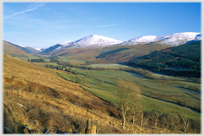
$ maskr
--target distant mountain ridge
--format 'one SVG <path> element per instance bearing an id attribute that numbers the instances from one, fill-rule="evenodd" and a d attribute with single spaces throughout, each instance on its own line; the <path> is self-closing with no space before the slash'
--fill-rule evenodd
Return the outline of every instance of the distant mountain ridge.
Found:
<path id="1" fill-rule="evenodd" d="M 156 36 L 152 35 L 142 36 L 132 39 L 126 41 L 122 41 L 110 38 L 104 36 L 94 35 L 90 35 L 82 38 L 75 41 L 68 41 L 60 42 L 54 45 L 44 49 L 39 48 L 35 49 L 31 47 L 24 46 L 20 46 L 13 44 L 16 47 L 21 49 L 27 53 L 38 53 L 47 55 L 60 54 L 59 52 L 61 52 L 66 53 L 65 49 L 66 50 L 69 48 L 90 48 L 94 47 L 95 48 L 99 47 L 101 48 L 110 46 L 121 45 L 144 45 L 149 44 L 154 45 L 163 45 L 168 47 L 171 46 L 177 46 L 183 44 L 198 41 L 202 40 L 201 39 L 201 33 L 193 32 L 185 32 L 181 33 L 175 33 L 166 35 Z"/>
<path id="2" fill-rule="evenodd" d="M 64 46 L 75 47 L 82 47 L 97 46 L 102 46 L 102 47 L 118 44 L 123 42 L 121 41 L 110 38 L 102 36 L 96 35 L 91 35 L 87 36 L 78 40 L 71 42 L 66 42 L 58 43 Z"/>
<path id="3" fill-rule="evenodd" d="M 41 53 L 42 54 L 54 54 L 57 52 L 63 51 L 64 49 L 69 48 L 77 48 L 96 47 L 104 47 L 118 45 L 128 45 L 147 44 L 153 43 L 156 44 L 162 44 L 168 46 L 177 46 L 193 40 L 201 40 L 201 33 L 191 32 L 184 32 L 182 33 L 175 33 L 166 35 L 156 36 L 152 35 L 142 36 L 132 39 L 125 41 L 121 41 L 106 37 L 97 35 L 90 35 L 75 41 L 67 41 L 61 42 L 48 48 L 44 49 Z"/>
<path id="4" fill-rule="evenodd" d="M 121 41 L 110 38 L 102 36 L 96 35 L 90 35 L 88 36 L 87 36 L 78 40 L 71 42 L 69 41 L 61 42 L 46 49 L 42 52 L 40 53 L 45 54 L 53 54 L 57 52 L 57 51 L 61 51 L 65 48 L 77 48 L 94 47 L 105 47 L 115 45 L 123 42 Z"/>
<path id="5" fill-rule="evenodd" d="M 182 33 L 176 33 L 165 35 L 157 36 L 151 35 L 138 37 L 124 42 L 121 44 L 123 45 L 127 44 L 128 45 L 145 44 L 152 43 L 152 42 L 158 44 L 164 44 L 170 46 L 177 46 L 183 44 L 184 44 L 189 41 L 197 39 L 197 40 L 201 40 L 201 35 L 200 33 L 192 32 L 184 32 Z"/>
<path id="6" fill-rule="evenodd" d="M 26 46 L 22 46 L 12 43 L 8 41 L 4 40 L 3 42 L 4 48 L 4 52 L 7 53 L 14 53 L 19 52 L 16 54 L 35 54 L 41 52 L 39 51 L 34 48 Z"/>

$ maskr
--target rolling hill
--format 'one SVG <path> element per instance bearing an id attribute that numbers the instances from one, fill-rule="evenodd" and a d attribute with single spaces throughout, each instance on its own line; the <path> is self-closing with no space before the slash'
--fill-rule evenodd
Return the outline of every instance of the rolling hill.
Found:
<path id="1" fill-rule="evenodd" d="M 124 42 L 110 38 L 102 36 L 96 35 L 90 35 L 75 41 L 64 41 L 49 47 L 45 49 L 39 49 L 37 50 L 33 48 L 29 47 L 24 47 L 8 42 L 4 41 L 4 53 L 10 53 L 10 55 L 14 54 L 18 54 L 27 56 L 30 54 L 37 54 L 42 55 L 57 56 L 66 57 L 69 59 L 79 61 L 83 61 L 88 64 L 99 63 L 126 63 L 131 60 L 135 58 L 140 57 L 144 55 L 147 55 L 157 50 L 158 51 L 165 49 L 169 47 L 176 46 L 187 43 L 192 43 L 201 40 L 201 34 L 194 32 L 186 32 L 182 33 L 177 33 L 165 35 L 157 36 L 151 35 L 138 37 Z"/>
<path id="2" fill-rule="evenodd" d="M 59 52 L 64 52 L 64 50 L 72 48 L 85 48 L 89 47 L 87 48 L 97 47 L 97 48 L 101 47 L 105 47 L 121 43 L 123 41 L 120 41 L 110 38 L 102 36 L 96 35 L 89 35 L 91 36 L 87 36 L 78 40 L 71 42 L 69 41 L 61 42 L 46 49 L 42 52 L 40 53 L 43 54 L 50 55 L 54 55 L 58 53 Z"/>
<path id="3" fill-rule="evenodd" d="M 89 92 L 83 89 L 81 85 L 65 80 L 56 74 L 56 70 L 48 69 L 25 62 L 5 54 L 4 57 L 4 78 L 3 82 L 4 86 L 3 96 L 4 96 L 3 104 L 4 112 L 4 118 L 3 122 L 9 129 L 15 133 L 23 133 L 42 134 L 47 132 L 52 133 L 59 133 L 63 134 L 70 133 L 70 134 L 77 133 L 77 134 L 84 133 L 87 120 L 88 119 L 99 128 L 98 133 L 120 133 L 124 134 L 131 133 L 169 133 L 169 131 L 160 129 L 154 129 L 142 127 L 128 123 L 126 129 L 122 129 L 122 124 L 119 118 L 120 111 L 115 107 L 106 101 L 103 100 Z"/>
<path id="4" fill-rule="evenodd" d="M 141 56 L 146 55 L 156 50 L 161 50 L 173 46 L 177 46 L 181 44 L 193 42 L 201 40 L 201 34 L 194 32 L 185 32 L 181 33 L 177 33 L 165 35 L 158 36 L 150 35 L 138 37 L 130 40 L 124 41 L 124 42 L 107 37 L 96 35 L 90 35 L 82 38 L 75 41 L 68 41 L 60 42 L 54 45 L 44 49 L 33 49 L 35 48 L 25 46 L 25 47 L 21 46 L 5 41 L 4 42 L 4 52 L 7 53 L 21 54 L 22 55 L 34 54 L 54 56 L 64 56 L 74 60 L 81 60 L 86 61 L 89 63 L 126 63 L 136 57 L 140 57 Z"/>
<path id="5" fill-rule="evenodd" d="M 9 53 L 10 54 L 11 53 L 18 54 L 26 56 L 30 55 L 22 50 L 23 49 L 18 48 L 10 43 L 5 41 L 3 41 L 3 45 L 4 53 Z"/>
<path id="6" fill-rule="evenodd" d="M 50 47 L 45 49 L 41 52 L 40 53 L 40 54 L 47 55 L 54 55 L 52 54 L 58 50 L 58 49 L 62 47 L 63 46 L 59 44 L 55 44 L 57 45 L 54 45 Z"/>
<path id="7" fill-rule="evenodd" d="M 75 41 L 67 41 L 61 42 L 48 48 L 41 52 L 41 54 L 51 55 L 62 54 L 61 51 L 64 54 L 70 50 L 72 48 L 102 48 L 112 46 L 119 46 L 117 45 L 123 46 L 127 46 L 131 45 L 133 46 L 140 45 L 144 45 L 149 44 L 153 46 L 154 45 L 160 45 L 168 47 L 171 46 L 177 46 L 193 40 L 198 40 L 201 35 L 200 33 L 192 32 L 184 32 L 182 33 L 177 33 L 165 35 L 157 36 L 151 35 L 143 36 L 132 39 L 125 41 L 116 40 L 111 38 L 97 35 L 90 35 L 82 38 Z"/>
<path id="8" fill-rule="evenodd" d="M 124 42 L 121 44 L 127 45 L 144 44 L 154 43 L 157 44 L 162 44 L 168 46 L 177 46 L 183 44 L 184 44 L 189 41 L 197 39 L 200 39 L 198 38 L 202 35 L 200 33 L 192 32 L 185 32 L 181 33 L 176 33 L 165 35 L 157 36 L 151 35 L 138 37 Z"/>
<path id="9" fill-rule="evenodd" d="M 151 70 L 160 71 L 170 73 L 174 71 L 177 73 L 175 73 L 176 75 L 174 76 L 180 75 L 191 76 L 200 77 L 201 63 L 201 42 L 199 41 L 195 41 L 193 42 L 189 42 L 189 43 L 174 47 L 172 47 L 158 51 L 155 51 L 150 54 L 140 57 L 134 59 L 128 62 L 129 65 L 132 65 L 138 67 L 142 67 Z"/>
<path id="10" fill-rule="evenodd" d="M 33 54 L 38 53 L 40 52 L 35 49 L 31 47 L 23 46 L 25 47 L 17 45 L 13 43 L 7 41 L 3 41 L 3 43 L 4 53 L 17 54 L 22 55 L 29 56 L 29 54 Z"/>

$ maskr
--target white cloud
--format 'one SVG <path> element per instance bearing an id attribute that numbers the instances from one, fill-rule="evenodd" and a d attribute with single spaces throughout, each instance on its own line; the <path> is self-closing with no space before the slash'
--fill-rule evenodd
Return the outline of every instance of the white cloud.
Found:
<path id="1" fill-rule="evenodd" d="M 17 12 L 11 15 L 5 17 L 4 19 L 7 19 L 14 16 L 28 12 L 38 9 L 40 7 L 44 6 L 45 4 L 44 3 L 38 4 L 39 3 L 36 3 L 29 5 L 27 9 L 19 12 Z"/>

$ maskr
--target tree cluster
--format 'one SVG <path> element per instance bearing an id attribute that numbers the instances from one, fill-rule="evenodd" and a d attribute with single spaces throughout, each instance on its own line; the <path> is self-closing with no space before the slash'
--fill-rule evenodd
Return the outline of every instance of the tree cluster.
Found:
<path id="1" fill-rule="evenodd" d="M 159 72 L 163 72 L 173 75 L 171 74 L 178 76 L 183 76 L 192 77 L 190 76 L 196 77 L 200 77 L 201 67 L 201 53 L 200 48 L 201 50 L 201 43 L 199 42 L 195 42 L 197 43 L 186 44 L 174 47 L 169 48 L 161 51 L 155 51 L 148 55 L 143 56 L 130 61 L 128 64 L 129 65 L 140 67 L 150 70 L 159 71 Z M 185 68 L 187 69 L 180 72 L 178 72 L 174 70 L 171 70 L 167 69 L 168 67 L 181 68 Z M 185 72 L 189 73 L 191 74 L 185 74 Z"/>
<path id="2" fill-rule="evenodd" d="M 58 65 L 59 61 L 58 59 L 60 59 L 56 56 L 51 56 L 53 57 L 49 57 L 50 61 L 50 64 L 52 62 L 56 62 Z"/>
<path id="3" fill-rule="evenodd" d="M 140 125 L 143 126 L 149 126 L 157 128 L 158 127 L 168 129 L 174 131 L 182 131 L 186 133 L 191 132 L 200 132 L 200 122 L 189 119 L 189 115 L 191 115 L 191 111 L 187 108 L 188 112 L 185 112 L 182 116 L 178 113 L 173 111 L 168 113 L 166 113 L 166 107 L 162 107 L 162 106 L 156 103 L 152 104 L 153 110 L 148 112 L 144 112 L 145 106 L 144 104 L 143 106 L 143 101 L 140 88 L 135 84 L 131 82 L 123 81 L 125 80 L 122 80 L 118 81 L 118 82 L 116 90 L 117 90 L 117 94 L 119 102 L 119 106 L 121 110 L 122 116 L 122 120 L 123 120 L 122 124 L 123 130 L 126 126 L 126 122 L 131 120 L 134 125 L 137 119 L 137 123 L 138 125 L 138 121 L 140 121 Z M 139 116 L 140 119 L 138 119 L 138 114 Z M 162 113 L 161 111 L 162 108 Z M 137 118 L 136 117 L 137 114 Z"/>
<path id="4" fill-rule="evenodd" d="M 28 61 L 33 62 L 45 62 L 44 59 L 40 58 L 41 59 L 28 59 Z"/>

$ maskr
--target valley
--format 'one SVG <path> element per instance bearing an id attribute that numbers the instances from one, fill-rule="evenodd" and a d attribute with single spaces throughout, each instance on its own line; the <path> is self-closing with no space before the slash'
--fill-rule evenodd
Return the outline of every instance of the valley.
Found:
<path id="1" fill-rule="evenodd" d="M 67 135 L 90 134 L 120 134 L 124 135 L 133 134 L 203 134 L 202 113 L 202 47 L 201 16 L 202 2 L 126 2 L 63 2 L 59 1 L 53 2 L 40 1 L 22 2 L 3 2 L 2 4 L 2 39 L 2 128 L 2 134 L 15 135 L 33 134 L 54 135 L 63 134 Z"/>
<path id="2" fill-rule="evenodd" d="M 98 123 L 97 127 L 99 128 L 98 133 L 169 133 L 169 131 L 165 130 L 145 128 L 141 127 L 137 125 L 131 125 L 131 123 L 127 123 L 127 129 L 121 129 L 120 112 L 117 108 L 108 102 L 102 100 L 83 88 L 80 84 L 67 81 L 60 77 L 57 73 L 64 73 L 64 71 L 58 70 L 54 70 L 41 67 L 30 64 L 30 63 L 21 61 L 8 55 L 4 55 L 4 123 L 12 132 L 17 133 L 22 133 L 41 134 L 46 133 L 49 129 L 49 133 L 55 133 L 56 131 L 59 133 L 84 133 L 85 128 L 87 119 L 90 119 L 92 123 L 96 124 Z M 18 105 L 24 105 L 22 107 Z"/>
<path id="3" fill-rule="evenodd" d="M 98 47 L 88 46 L 91 42 L 85 44 L 83 37 L 79 43 L 75 42 L 63 42 L 46 49 L 40 52 L 30 53 L 24 51 L 29 48 L 23 49 L 16 45 L 5 41 L 4 42 L 4 124 L 15 133 L 43 134 L 48 133 L 85 134 L 87 127 L 86 122 L 91 120 L 91 125 L 96 125 L 98 134 L 116 133 L 129 134 L 135 134 L 142 133 L 146 134 L 193 133 L 201 133 L 201 96 L 200 59 L 200 41 L 196 41 L 172 47 L 168 45 L 153 42 L 136 44 L 128 44 L 126 43 L 106 46 L 102 44 Z M 138 87 L 141 93 L 134 97 L 129 96 L 132 103 L 137 102 L 137 110 L 133 112 L 131 108 L 127 111 L 126 124 L 125 129 L 123 125 L 124 114 L 121 108 L 121 101 L 118 96 L 119 83 L 126 85 Z M 89 36 L 84 40 L 91 39 L 98 36 Z M 82 43 L 87 47 L 80 47 Z M 71 44 L 67 47 L 63 44 Z M 181 70 L 174 70 L 175 68 Z M 76 45 L 76 48 L 72 47 Z"/>
<path id="4" fill-rule="evenodd" d="M 201 95 L 198 93 L 194 93 L 194 91 L 200 92 L 201 88 L 199 83 L 187 82 L 180 79 L 176 79 L 176 81 L 168 80 L 168 76 L 166 76 L 165 80 L 163 75 L 157 75 L 155 76 L 162 78 L 157 80 L 150 79 L 139 74 L 132 72 L 117 70 L 123 68 L 127 68 L 128 66 L 121 65 L 117 64 L 96 64 L 88 65 L 89 70 L 85 68 L 70 67 L 66 67 L 64 72 L 62 65 L 59 67 L 59 65 L 55 63 L 51 63 L 47 61 L 45 55 L 45 62 L 30 62 L 31 64 L 38 65 L 41 67 L 46 67 L 46 64 L 53 65 L 59 68 L 55 69 L 45 68 L 49 71 L 55 72 L 57 77 L 62 79 L 77 84 L 79 84 L 81 88 L 91 93 L 112 105 L 118 108 L 118 102 L 117 93 L 115 89 L 118 79 L 124 80 L 128 82 L 132 82 L 138 85 L 142 92 L 143 98 L 144 112 L 147 119 L 149 114 L 153 111 L 161 112 L 162 116 L 166 114 L 169 114 L 173 112 L 178 113 L 182 116 L 187 116 L 185 115 L 187 112 L 189 118 L 198 122 L 199 124 L 200 117 L 200 113 Z M 183 88 L 194 89 L 192 92 L 186 92 L 181 89 Z M 148 122 L 147 126 L 151 126 L 151 122 Z M 105 68 L 102 70 L 96 70 L 98 68 Z M 37 58 L 35 55 L 29 58 Z M 70 100 L 78 103 L 78 100 Z M 118 117 L 119 111 L 115 111 Z M 188 106 L 191 110 L 184 108 Z M 137 125 L 140 122 L 138 117 Z M 56 82 L 52 82 L 52 84 L 56 84 Z M 177 128 L 175 132 L 179 132 Z M 90 68 L 92 67 L 96 69 L 95 70 Z M 26 59 L 23 60 L 27 63 Z M 69 59 L 66 61 L 71 62 Z M 40 58 L 43 56 L 37 56 Z M 130 120 L 131 123 L 131 117 Z"/>

